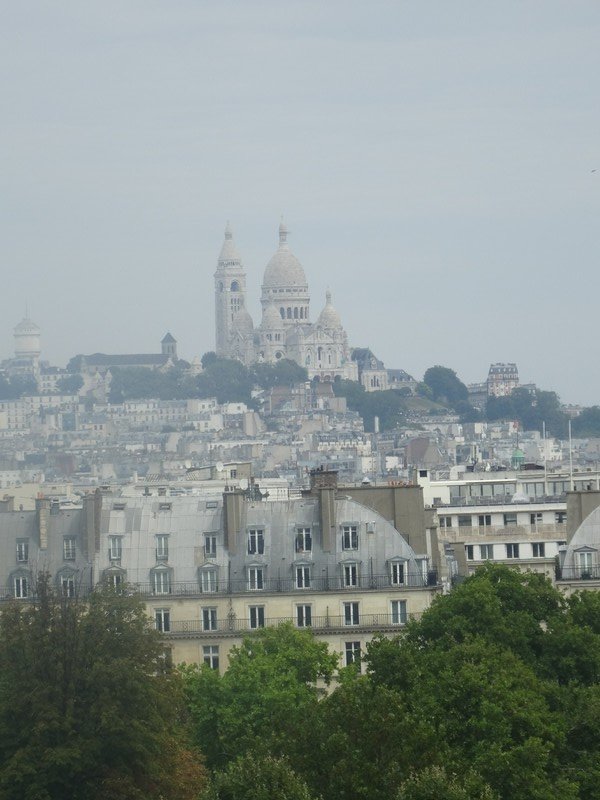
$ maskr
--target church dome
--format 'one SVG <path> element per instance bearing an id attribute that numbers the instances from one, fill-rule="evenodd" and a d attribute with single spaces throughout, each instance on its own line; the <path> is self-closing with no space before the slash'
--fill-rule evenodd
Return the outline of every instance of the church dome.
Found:
<path id="1" fill-rule="evenodd" d="M 41 331 L 38 325 L 28 318 L 24 318 L 14 329 L 14 335 L 39 335 Z"/>
<path id="2" fill-rule="evenodd" d="M 326 304 L 319 316 L 316 324 L 318 327 L 330 329 L 338 329 L 342 327 L 341 319 L 339 314 L 333 306 L 331 300 L 331 292 L 328 290 L 326 294 Z"/>
<path id="3" fill-rule="evenodd" d="M 235 313 L 233 320 L 233 328 L 243 335 L 252 335 L 254 328 L 253 321 L 251 316 L 247 310 L 244 308 Z"/>
<path id="4" fill-rule="evenodd" d="M 264 308 L 261 324 L 261 328 L 266 329 L 279 329 L 284 327 L 284 321 L 276 307 L 272 303 Z"/>
<path id="5" fill-rule="evenodd" d="M 263 288 L 284 287 L 292 287 L 307 288 L 307 282 L 303 267 L 295 256 L 291 252 L 287 243 L 287 228 L 282 221 L 279 228 L 279 248 L 267 265 L 264 275 Z"/>

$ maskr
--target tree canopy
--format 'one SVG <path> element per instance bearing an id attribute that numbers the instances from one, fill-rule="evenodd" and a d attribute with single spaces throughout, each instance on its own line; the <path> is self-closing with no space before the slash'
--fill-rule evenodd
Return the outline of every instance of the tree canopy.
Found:
<path id="1" fill-rule="evenodd" d="M 178 675 L 169 668 L 159 634 L 150 628 L 143 604 L 129 596 L 99 589 L 85 600 L 67 597 L 54 590 L 46 575 L 38 578 L 36 602 L 24 607 L 14 601 L 3 608 L 0 618 L 0 799 L 5 800 L 63 800 L 68 797 L 77 800 L 160 800 L 191 800 L 205 781 L 201 757 L 185 744 L 185 715 Z"/>

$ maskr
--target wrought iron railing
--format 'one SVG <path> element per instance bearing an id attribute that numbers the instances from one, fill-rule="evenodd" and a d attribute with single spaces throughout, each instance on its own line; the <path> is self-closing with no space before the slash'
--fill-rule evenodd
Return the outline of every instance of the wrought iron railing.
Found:
<path id="1" fill-rule="evenodd" d="M 556 567 L 555 571 L 557 580 L 572 581 L 579 581 L 600 580 L 600 566 L 597 565 L 586 568 L 576 566 L 570 567 Z"/>

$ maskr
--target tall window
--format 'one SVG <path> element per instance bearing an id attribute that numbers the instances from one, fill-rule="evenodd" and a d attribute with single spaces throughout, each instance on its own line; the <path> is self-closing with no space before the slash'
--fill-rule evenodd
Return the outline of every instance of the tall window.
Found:
<path id="1" fill-rule="evenodd" d="M 153 590 L 155 594 L 169 594 L 171 590 L 169 572 L 165 569 L 163 569 L 154 571 L 153 576 Z"/>
<path id="2" fill-rule="evenodd" d="M 24 563 L 28 561 L 29 553 L 29 544 L 27 540 L 22 540 L 16 542 L 16 558 L 17 562 Z"/>
<path id="3" fill-rule="evenodd" d="M 75 581 L 74 577 L 70 576 L 65 576 L 61 578 L 61 588 L 63 596 L 71 598 L 75 597 Z"/>
<path id="4" fill-rule="evenodd" d="M 207 645 L 203 647 L 203 662 L 208 665 L 212 669 L 219 669 L 219 649 L 218 645 Z"/>
<path id="5" fill-rule="evenodd" d="M 114 561 L 121 560 L 122 556 L 122 536 L 108 536 L 109 550 L 109 560 Z"/>
<path id="6" fill-rule="evenodd" d="M 405 563 L 396 561 L 391 563 L 390 567 L 391 571 L 391 581 L 392 585 L 403 585 L 405 582 Z"/>
<path id="7" fill-rule="evenodd" d="M 478 523 L 479 527 L 486 527 L 491 526 L 491 514 L 486 514 L 482 515 L 478 515 Z"/>
<path id="8" fill-rule="evenodd" d="M 296 552 L 312 552 L 312 543 L 311 528 L 298 528 L 296 536 Z"/>
<path id="9" fill-rule="evenodd" d="M 467 560 L 474 560 L 474 545 L 465 545 L 465 549 L 466 557 Z"/>
<path id="10" fill-rule="evenodd" d="M 578 559 L 579 569 L 582 576 L 590 576 L 592 573 L 592 552 L 585 551 L 578 553 Z"/>
<path id="11" fill-rule="evenodd" d="M 159 534 L 155 536 L 156 548 L 156 558 L 162 560 L 168 559 L 169 549 L 169 536 L 165 534 Z"/>
<path id="12" fill-rule="evenodd" d="M 158 631 L 163 632 L 169 632 L 171 628 L 170 625 L 170 609 L 166 608 L 156 608 L 155 611 L 155 626 Z"/>
<path id="13" fill-rule="evenodd" d="M 359 602 L 348 602 L 343 604 L 344 610 L 344 625 L 358 625 L 360 620 L 359 615 Z"/>
<path id="14" fill-rule="evenodd" d="M 311 605 L 298 605 L 296 608 L 297 627 L 310 627 L 312 624 L 312 609 Z"/>
<path id="15" fill-rule="evenodd" d="M 248 570 L 248 590 L 262 590 L 264 587 L 263 573 L 263 569 L 259 567 L 250 567 Z"/>
<path id="16" fill-rule="evenodd" d="M 28 581 L 27 577 L 22 576 L 14 577 L 14 594 L 15 598 L 22 599 L 28 597 Z"/>
<path id="17" fill-rule="evenodd" d="M 342 548 L 345 550 L 358 550 L 358 530 L 356 525 L 348 525 L 342 527 Z"/>
<path id="18" fill-rule="evenodd" d="M 120 573 L 112 573 L 107 576 L 107 582 L 109 587 L 113 589 L 118 589 L 122 586 L 123 582 L 123 575 Z"/>
<path id="19" fill-rule="evenodd" d="M 204 554 L 206 558 L 212 558 L 216 557 L 217 553 L 217 537 L 214 535 L 205 535 L 204 540 Z"/>
<path id="20" fill-rule="evenodd" d="M 360 641 L 352 641 L 348 642 L 345 642 L 345 663 L 347 667 L 351 664 L 359 664 L 361 657 L 361 646 Z"/>
<path id="21" fill-rule="evenodd" d="M 391 612 L 392 624 L 397 625 L 402 624 L 406 624 L 407 620 L 407 615 L 406 600 L 393 600 L 391 603 Z"/>
<path id="22" fill-rule="evenodd" d="M 265 619 L 264 606 L 249 606 L 249 620 L 250 628 L 254 629 L 259 628 L 263 628 L 265 625 Z"/>
<path id="23" fill-rule="evenodd" d="M 533 542 L 532 545 L 532 553 L 534 558 L 545 558 L 545 542 Z"/>
<path id="24" fill-rule="evenodd" d="M 507 558 L 511 558 L 518 559 L 519 557 L 519 543 L 510 543 L 506 545 L 506 554 Z"/>
<path id="25" fill-rule="evenodd" d="M 218 588 L 217 575 L 217 571 L 214 569 L 203 569 L 201 572 L 201 591 L 204 593 L 209 593 L 216 592 Z"/>
<path id="26" fill-rule="evenodd" d="M 63 560 L 74 560 L 76 557 L 76 541 L 75 537 L 65 537 L 63 540 Z"/>
<path id="27" fill-rule="evenodd" d="M 204 631 L 213 631 L 217 630 L 217 608 L 202 608 L 202 626 Z"/>
<path id="28" fill-rule="evenodd" d="M 358 584 L 358 569 L 356 564 L 345 564 L 343 568 L 343 581 L 345 587 L 356 587 Z"/>
<path id="29" fill-rule="evenodd" d="M 248 532 L 248 555 L 260 555 L 264 554 L 264 531 L 261 529 L 250 529 Z"/>
<path id="30" fill-rule="evenodd" d="M 479 545 L 480 552 L 480 556 L 481 560 L 493 560 L 493 550 L 494 546 L 491 544 Z"/>
<path id="31" fill-rule="evenodd" d="M 310 566 L 301 566 L 296 568 L 296 588 L 303 589 L 310 588 L 311 582 L 310 570 Z"/>

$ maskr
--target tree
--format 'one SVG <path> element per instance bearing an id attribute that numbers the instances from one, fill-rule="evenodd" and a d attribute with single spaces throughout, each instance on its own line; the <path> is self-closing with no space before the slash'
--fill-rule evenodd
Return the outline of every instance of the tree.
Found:
<path id="1" fill-rule="evenodd" d="M 578 416 L 572 421 L 572 431 L 575 436 L 582 437 L 596 437 L 600 436 L 600 406 L 591 406 L 593 407 L 584 408 Z"/>
<path id="2" fill-rule="evenodd" d="M 230 763 L 224 771 L 216 773 L 210 787 L 202 796 L 202 800 L 315 800 L 305 782 L 292 769 L 286 759 L 274 757 L 270 755 L 261 756 L 252 753 L 242 756 Z"/>
<path id="3" fill-rule="evenodd" d="M 431 388 L 434 401 L 445 402 L 453 408 L 459 406 L 465 407 L 469 405 L 468 400 L 468 391 L 466 386 L 460 380 L 457 376 L 455 371 L 446 367 L 439 366 L 435 366 L 428 369 L 425 373 L 422 381 Z"/>
<path id="4" fill-rule="evenodd" d="M 311 632 L 295 629 L 290 623 L 273 628 L 265 628 L 255 634 L 245 637 L 240 647 L 233 648 L 229 658 L 229 667 L 223 676 L 207 667 L 187 667 L 183 671 L 189 705 L 195 725 L 196 739 L 211 767 L 221 767 L 229 761 L 250 751 L 279 755 L 288 754 L 295 749 L 297 740 L 310 732 L 310 720 L 322 692 L 316 682 L 330 683 L 337 663 L 337 656 L 329 653 L 325 643 L 317 642 Z"/>
<path id="5" fill-rule="evenodd" d="M 401 786 L 395 800 L 494 800 L 498 797 L 488 786 L 484 784 L 480 777 L 470 772 L 460 776 L 447 774 L 443 767 L 433 766 L 411 775 Z"/>
<path id="6" fill-rule="evenodd" d="M 5 607 L 0 618 L 0 796 L 4 800 L 62 800 L 67 797 L 79 800 L 137 800 L 159 798 L 182 800 L 194 797 L 204 781 L 200 757 L 190 751 L 183 738 L 184 724 L 182 699 L 177 675 L 168 667 L 159 633 L 150 629 L 144 606 L 133 597 L 103 590 L 92 593 L 87 600 L 66 597 L 52 589 L 48 576 L 39 576 L 35 602 L 25 608 L 14 602 Z"/>
<path id="7" fill-rule="evenodd" d="M 292 386 L 299 383 L 304 383 L 308 381 L 308 374 L 306 369 L 290 359 L 282 359 L 273 364 L 257 364 L 252 368 L 252 373 L 255 384 L 265 389 L 268 389 L 278 385 L 285 386 Z"/>
<path id="8" fill-rule="evenodd" d="M 71 374 L 60 378 L 57 382 L 57 389 L 64 394 L 76 394 L 82 388 L 84 381 L 80 374 Z"/>

